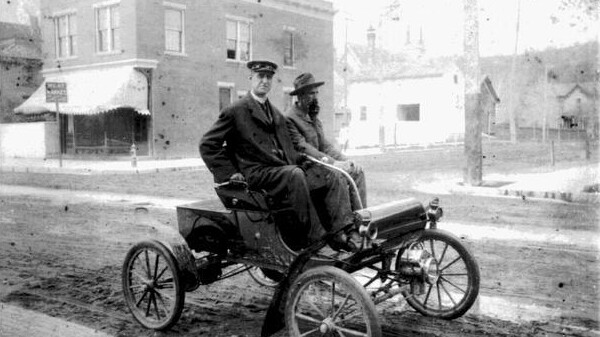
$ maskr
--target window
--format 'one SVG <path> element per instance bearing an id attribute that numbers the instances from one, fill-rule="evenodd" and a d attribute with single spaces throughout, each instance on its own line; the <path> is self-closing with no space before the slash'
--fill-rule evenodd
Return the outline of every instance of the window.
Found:
<path id="1" fill-rule="evenodd" d="M 165 10 L 165 51 L 182 54 L 185 53 L 184 42 L 184 26 L 185 22 L 184 9 L 186 8 L 181 5 L 176 4 L 164 3 L 167 7 Z"/>
<path id="2" fill-rule="evenodd" d="M 361 106 L 360 109 L 360 120 L 362 121 L 366 121 L 367 119 L 367 107 L 365 106 Z"/>
<path id="3" fill-rule="evenodd" d="M 57 58 L 63 58 L 75 56 L 77 52 L 77 43 L 76 39 L 77 29 L 75 17 L 75 13 L 63 14 L 65 15 L 56 16 L 54 20 L 56 36 L 56 54 Z"/>
<path id="4" fill-rule="evenodd" d="M 284 31 L 284 53 L 283 64 L 284 66 L 293 67 L 294 65 L 294 36 L 293 31 Z"/>
<path id="5" fill-rule="evenodd" d="M 120 50 L 120 42 L 119 27 L 120 25 L 119 8 L 118 4 L 110 5 L 96 8 L 96 48 L 97 52 L 108 52 Z"/>
<path id="6" fill-rule="evenodd" d="M 219 91 L 218 96 L 219 94 L 218 100 L 219 98 L 219 111 L 228 106 L 232 103 L 232 99 L 233 91 L 235 84 L 230 82 L 217 82 L 218 89 Z"/>
<path id="7" fill-rule="evenodd" d="M 418 104 L 408 104 L 404 105 L 398 105 L 397 108 L 397 117 L 398 121 L 420 121 L 420 105 Z"/>
<path id="8" fill-rule="evenodd" d="M 228 106 L 231 104 L 231 88 L 227 87 L 219 87 L 219 111 Z"/>
<path id="9" fill-rule="evenodd" d="M 249 61 L 251 54 L 251 22 L 234 19 L 227 19 L 226 33 L 227 41 L 226 40 L 227 48 L 227 59 L 239 61 Z"/>

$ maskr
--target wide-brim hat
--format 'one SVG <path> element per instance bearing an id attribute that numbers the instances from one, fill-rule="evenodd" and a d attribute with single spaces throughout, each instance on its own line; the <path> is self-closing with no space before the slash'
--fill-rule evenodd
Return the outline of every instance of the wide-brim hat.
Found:
<path id="1" fill-rule="evenodd" d="M 297 95 L 316 87 L 322 86 L 325 82 L 316 82 L 314 76 L 310 73 L 303 73 L 296 78 L 293 83 L 295 89 L 288 94 L 291 95 Z"/>
<path id="2" fill-rule="evenodd" d="M 278 67 L 276 63 L 266 60 L 254 60 L 247 62 L 247 67 L 253 72 L 268 72 L 274 74 L 276 71 Z"/>

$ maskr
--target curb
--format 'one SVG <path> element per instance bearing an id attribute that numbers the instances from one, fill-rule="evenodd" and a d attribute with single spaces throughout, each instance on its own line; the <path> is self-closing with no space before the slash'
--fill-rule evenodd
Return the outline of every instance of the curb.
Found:
<path id="1" fill-rule="evenodd" d="M 538 191 L 523 189 L 500 188 L 478 187 L 472 187 L 458 186 L 458 184 L 453 187 L 448 188 L 448 192 L 452 194 L 499 196 L 520 198 L 524 199 L 528 198 L 543 199 L 573 203 L 584 203 L 589 204 L 600 203 L 600 193 L 585 193 L 553 191 Z"/>
<path id="2" fill-rule="evenodd" d="M 128 175 L 135 174 L 146 174 L 168 172 L 202 170 L 206 170 L 206 167 L 202 165 L 197 165 L 193 166 L 170 167 L 150 168 L 141 168 L 119 169 L 120 170 L 112 169 L 108 169 L 104 170 L 100 169 L 82 168 L 38 167 L 24 167 L 0 166 L 0 172 L 27 173 L 41 173 L 64 174 L 93 175 L 120 174 Z"/>
<path id="3" fill-rule="evenodd" d="M 583 192 L 579 193 L 570 192 L 550 191 L 532 191 L 514 190 L 506 189 L 502 191 L 498 191 L 503 195 L 508 196 L 510 195 L 524 198 L 524 197 L 545 199 L 549 199 L 558 200 L 575 203 L 600 203 L 600 194 L 596 193 L 587 193 Z"/>

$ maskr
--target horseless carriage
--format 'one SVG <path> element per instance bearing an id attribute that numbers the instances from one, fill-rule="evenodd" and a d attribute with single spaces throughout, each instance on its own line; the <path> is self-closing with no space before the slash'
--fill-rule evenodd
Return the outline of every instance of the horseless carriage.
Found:
<path id="1" fill-rule="evenodd" d="M 364 240 L 360 251 L 351 254 L 323 253 L 328 237 L 308 246 L 299 243 L 294 228 L 294 209 L 283 201 L 271 199 L 265 193 L 251 190 L 243 183 L 228 182 L 214 187 L 220 200 L 198 202 L 177 207 L 179 233 L 182 239 L 171 242 L 147 241 L 139 242 L 130 249 L 124 261 L 122 273 L 123 292 L 128 306 L 135 319 L 148 329 L 166 330 L 178 321 L 184 305 L 185 293 L 193 291 L 199 287 L 250 270 L 256 271 L 273 282 L 276 288 L 262 328 L 262 336 L 269 336 L 286 326 L 290 336 L 381 336 L 381 327 L 375 306 L 385 302 L 390 306 L 399 306 L 400 294 L 415 311 L 427 316 L 448 319 L 460 318 L 473 304 L 478 296 L 480 278 L 477 263 L 467 248 L 451 233 L 437 228 L 437 222 L 443 213 L 436 197 L 425 207 L 413 197 L 363 209 L 359 206 L 354 212 L 354 224 Z M 349 181 L 352 190 L 356 193 L 356 187 L 347 173 L 333 166 L 308 158 L 317 164 L 340 171 Z"/>

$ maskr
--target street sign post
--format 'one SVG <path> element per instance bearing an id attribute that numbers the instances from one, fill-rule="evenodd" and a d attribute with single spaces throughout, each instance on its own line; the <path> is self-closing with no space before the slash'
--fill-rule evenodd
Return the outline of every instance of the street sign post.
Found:
<path id="1" fill-rule="evenodd" d="M 62 154 L 63 148 L 62 149 L 61 123 L 59 105 L 59 103 L 68 103 L 67 88 L 67 84 L 64 82 L 46 82 L 46 102 L 49 103 L 54 102 L 56 110 L 56 117 L 58 125 L 59 154 L 59 168 L 63 166 L 62 158 Z"/>

